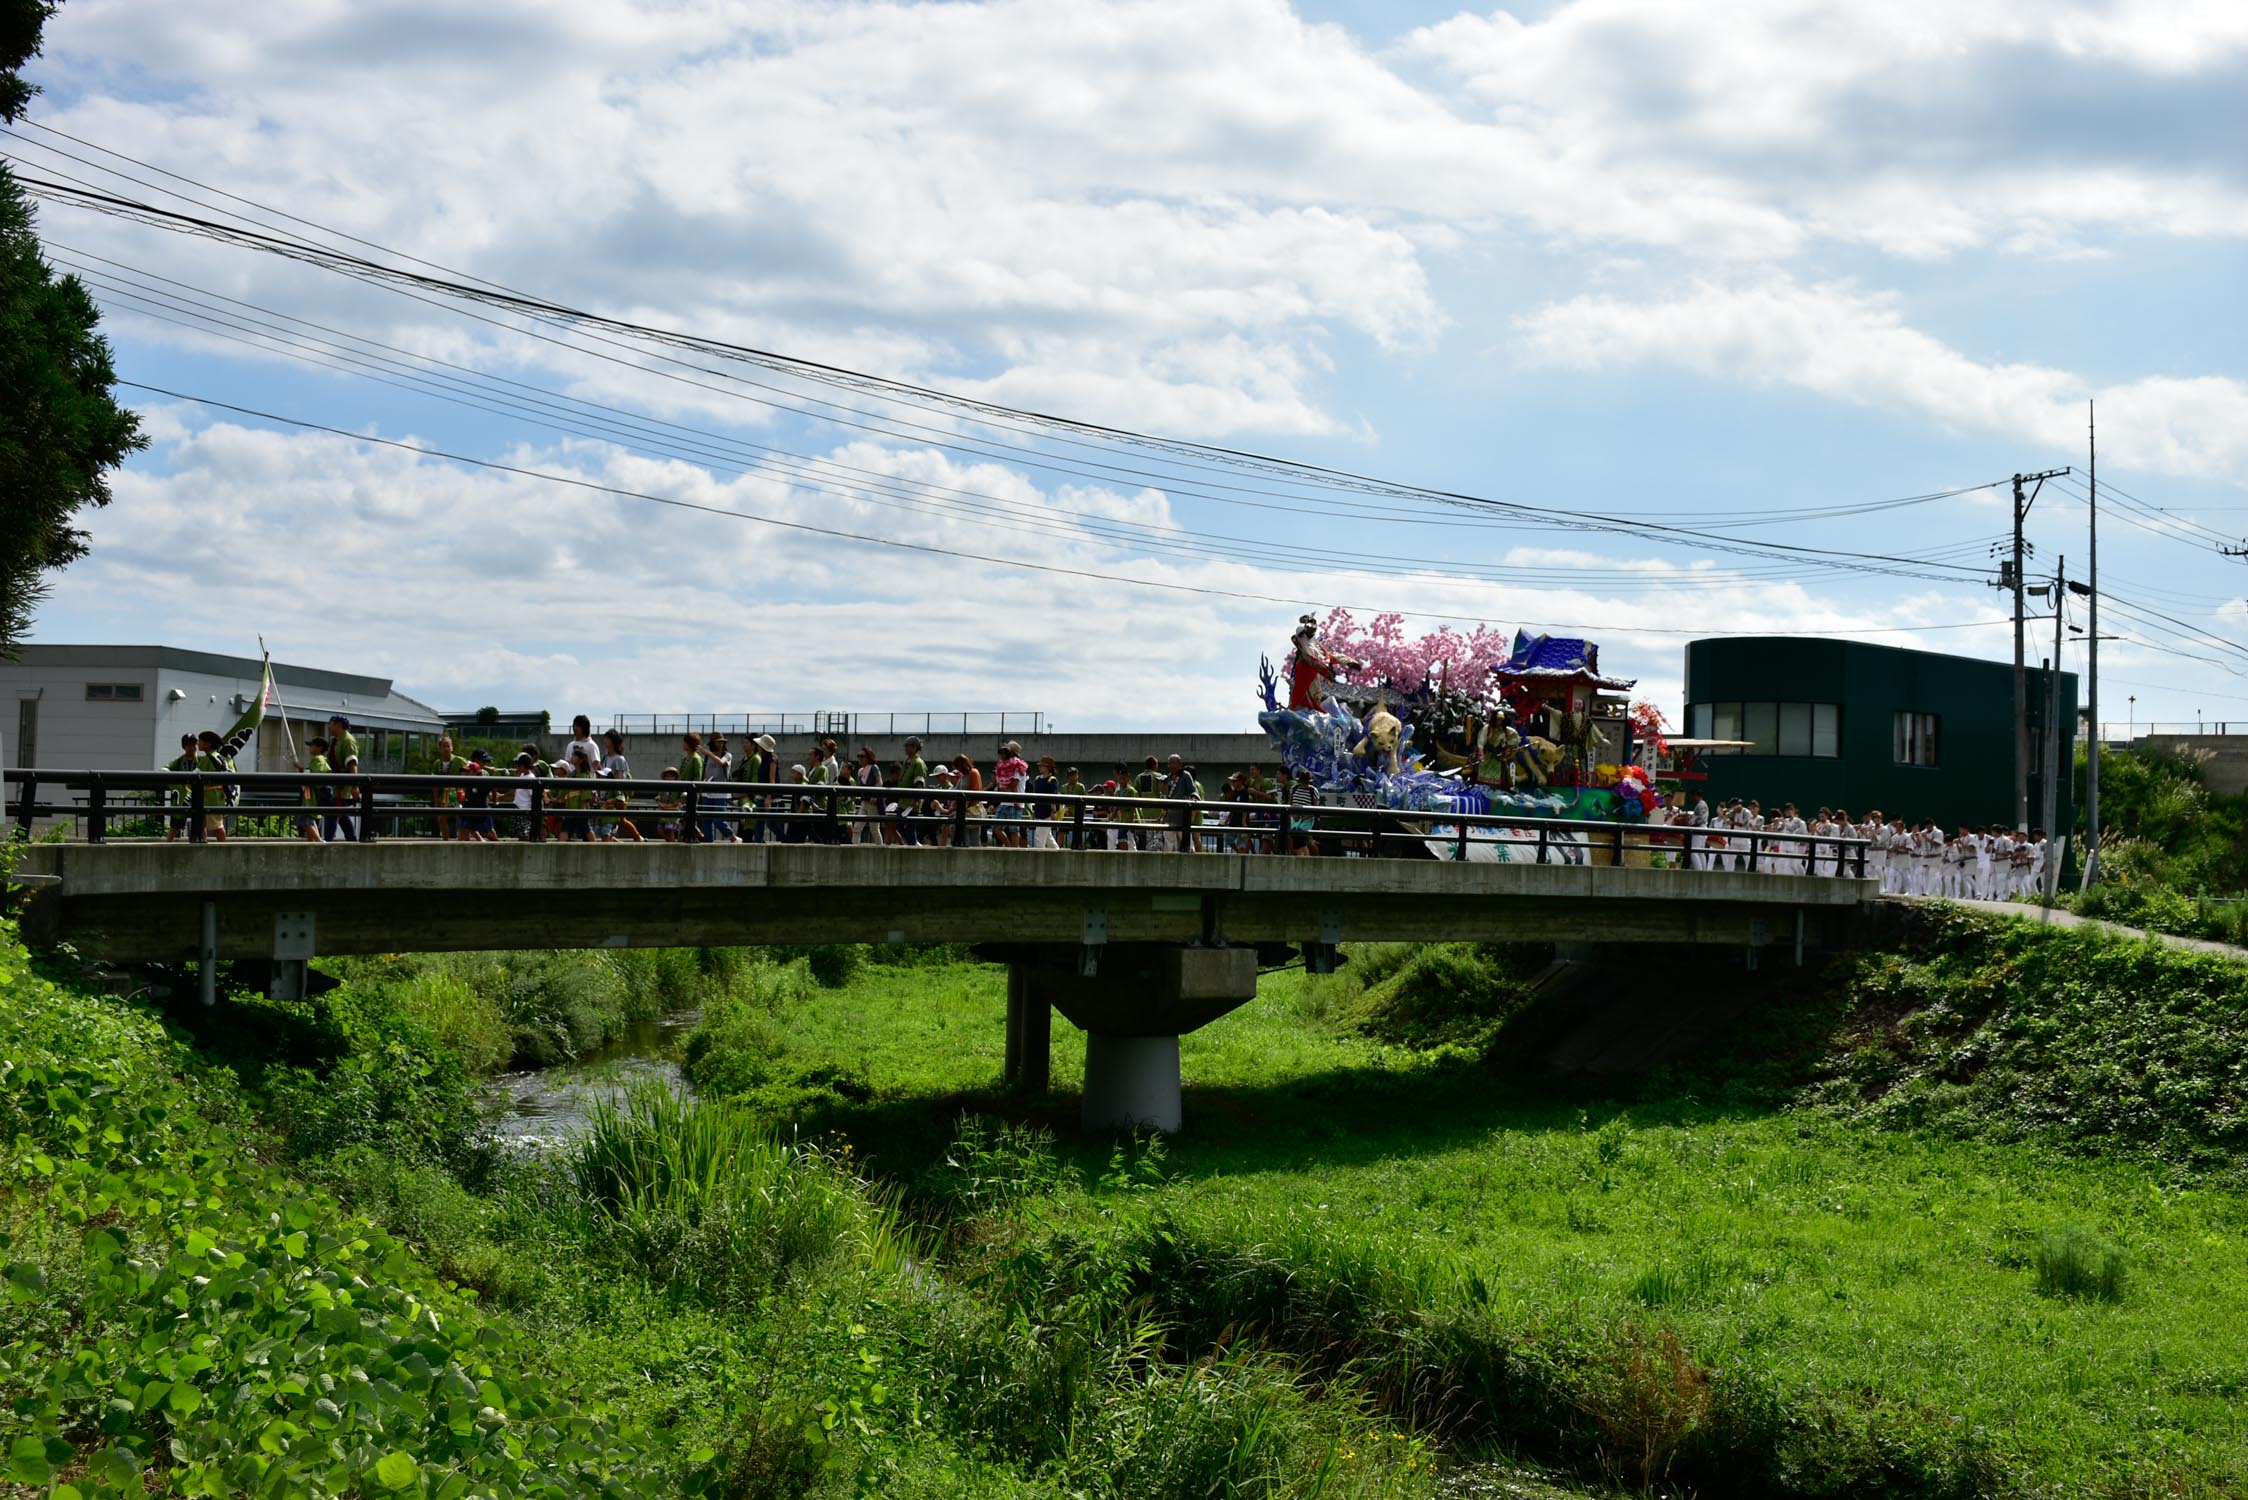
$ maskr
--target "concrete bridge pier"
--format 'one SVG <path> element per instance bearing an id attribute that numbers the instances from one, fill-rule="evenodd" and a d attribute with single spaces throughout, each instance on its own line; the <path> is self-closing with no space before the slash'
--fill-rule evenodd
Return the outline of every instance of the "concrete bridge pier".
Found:
<path id="1" fill-rule="evenodd" d="M 1081 1119 L 1086 1130 L 1144 1128 L 1175 1132 L 1182 1126 L 1179 1036 L 1209 1023 L 1255 996 L 1258 952 L 1253 946 L 1122 944 L 1008 949 L 1007 1082 L 1030 1092 L 1044 1089 L 1050 1076 L 1051 1007 L 1088 1034 Z"/>

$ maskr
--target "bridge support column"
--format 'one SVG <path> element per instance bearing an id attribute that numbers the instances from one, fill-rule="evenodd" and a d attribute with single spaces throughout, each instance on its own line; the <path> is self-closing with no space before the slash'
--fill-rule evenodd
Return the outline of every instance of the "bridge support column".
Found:
<path id="1" fill-rule="evenodd" d="M 201 904 L 198 950 L 198 989 L 200 1003 L 206 1008 L 215 1007 L 217 998 L 218 929 L 215 902 L 206 898 Z"/>
<path id="2" fill-rule="evenodd" d="M 1129 1128 L 1176 1132 L 1183 1126 L 1179 1036 L 1112 1036 L 1093 1031 L 1087 1035 L 1081 1122 L 1086 1129 Z"/>
<path id="3" fill-rule="evenodd" d="M 1047 946 L 1013 948 L 991 955 L 1009 962 L 1007 1068 L 1009 1083 L 1028 1090 L 1045 1087 L 1050 1039 L 1050 1006 L 1088 1034 L 1081 1122 L 1088 1130 L 1141 1127 L 1175 1132 L 1182 1124 L 1179 1038 L 1255 997 L 1258 951 L 1252 946 L 1103 944 L 1096 964 L 1086 964 L 1081 947 Z"/>
<path id="4" fill-rule="evenodd" d="M 1030 964 L 1010 963 L 1008 973 L 1004 1082 L 1010 1089 L 1033 1094 L 1043 1093 L 1050 1087 L 1052 1018 L 1051 1007 Z"/>

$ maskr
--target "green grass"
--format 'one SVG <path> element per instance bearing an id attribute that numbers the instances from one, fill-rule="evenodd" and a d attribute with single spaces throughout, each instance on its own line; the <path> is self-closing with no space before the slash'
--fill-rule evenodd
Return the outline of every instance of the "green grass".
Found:
<path id="1" fill-rule="evenodd" d="M 1030 1240 L 967 1275 L 908 1230 L 844 1145 L 776 1136 L 742 1106 L 643 1091 L 595 1112 L 591 1133 L 563 1158 L 481 1158 L 474 1191 L 449 1172 L 453 1142 L 416 1152 L 395 1108 L 336 1111 L 323 1132 L 261 1132 L 329 1083 L 360 1093 L 463 1072 L 435 1017 L 408 1014 L 400 987 L 367 986 L 335 1007 L 346 1017 L 293 1030 L 266 1004 L 235 996 L 210 1021 L 237 1020 L 230 1059 L 290 1048 L 245 1087 L 131 998 L 37 976 L 10 928 L 0 927 L 0 1481 L 60 1500 L 103 1494 L 898 1496 L 1140 1500 L 1239 1495 L 1411 1500 L 1433 1493 L 1426 1441 L 1379 1425 L 1350 1380 L 1308 1383 L 1288 1357 L 1254 1347 L 1192 1354 L 1175 1346 L 1136 1293 L 1148 1258 L 1123 1237 L 1058 1257 Z"/>
<path id="2" fill-rule="evenodd" d="M 1528 1041 L 1568 1023 L 1522 985 L 1523 955 L 1478 948 L 1360 950 L 1344 974 L 1268 976 L 1255 1001 L 1183 1040 L 1187 1129 L 1176 1138 L 1121 1140 L 1076 1129 L 1083 1040 L 1058 1019 L 1053 1090 L 1035 1099 L 1000 1088 L 1004 973 L 958 956 L 882 950 L 356 961 L 348 984 L 310 1014 L 232 1000 L 208 1027 L 199 1057 L 104 994 L 48 984 L 35 1005 L 0 1008 L 0 1067 L 55 1066 L 76 1051 L 111 1080 L 90 1133 L 44 1093 L 0 1094 L 23 1180 L 37 1176 L 23 1140 L 89 1154 L 76 1190 L 114 1198 L 115 1163 L 154 1173 L 133 1196 L 176 1201 L 174 1156 L 207 1136 L 221 1155 L 181 1158 L 195 1189 L 149 1233 L 170 1276 L 192 1228 L 180 1212 L 217 1222 L 260 1274 L 294 1276 L 288 1225 L 305 1214 L 316 1249 L 349 1217 L 323 1187 L 384 1227 L 379 1284 L 445 1309 L 547 1412 L 583 1414 L 625 1493 L 670 1491 L 705 1471 L 725 1494 L 1327 1497 L 1490 1493 L 1518 1461 L 1562 1467 L 1586 1484 L 1649 1494 L 2248 1495 L 2248 1207 L 2241 1194 L 2248 973 L 2145 945 L 1972 921 L 1947 913 L 1777 991 L 1702 1056 L 1649 1080 L 1562 1085 L 1527 1075 Z M 0 1187 L 10 1258 L 63 1297 L 21 1295 L 0 1331 L 0 1421 L 81 1464 L 102 1450 L 105 1392 L 149 1442 L 168 1431 L 134 1359 L 167 1347 L 172 1302 L 143 1300 L 91 1234 L 90 1202 Z M 643 1092 L 599 1111 L 576 1151 L 547 1161 L 474 1151 L 461 1111 L 474 1080 L 527 1037 L 604 1036 L 611 1020 L 701 998 L 685 1061 L 701 1103 Z M 80 1426 L 24 1429 L 44 1408 L 49 1348 L 85 1349 L 98 1376 Z M 386 1438 L 422 1475 L 462 1458 L 459 1432 L 410 1426 Z M 254 1386 L 250 1343 L 212 1345 L 211 1389 Z M 385 1483 L 371 1445 L 310 1492 Z M 174 1091 L 167 1119 L 138 1112 L 139 1090 Z M 21 949 L 0 941 L 0 985 L 23 973 Z M 542 1474 L 566 1442 L 513 1456 Z"/>
<path id="3" fill-rule="evenodd" d="M 1148 1242 L 1178 1251 L 1147 1291 L 1166 1316 L 1213 1339 L 1263 1318 L 1276 1345 L 1364 1373 L 1391 1358 L 1423 1366 L 1368 1378 L 1421 1420 L 1636 1485 L 1798 1455 L 1924 1494 L 2008 1484 L 2097 1492 L 2248 1493 L 2248 1207 L 2219 1181 L 2148 1153 L 2166 1143 L 2205 1166 L 2228 1118 L 2212 1111 L 2205 1070 L 2172 1081 L 2148 1126 L 2089 1099 L 2075 1136 L 2044 1117 L 2051 1100 L 2109 1077 L 2116 1052 L 2221 1036 L 2239 1004 L 2241 973 L 2139 951 L 2078 948 L 2059 935 L 1948 933 L 1914 958 L 1921 1008 L 1970 985 L 1981 1012 L 1889 1057 L 1878 1088 L 1845 1066 L 1868 1043 L 1848 1010 L 1824 1013 L 1837 1053 L 1796 1058 L 1796 1076 L 1831 1075 L 1820 1105 L 1781 1109 L 1776 1081 L 1731 1104 L 1685 1077 L 1588 1093 L 1523 1080 L 1455 1045 L 1422 1052 L 1373 1041 L 1354 1028 L 1388 991 L 1431 1013 L 1392 954 L 1352 977 L 1269 976 L 1253 1003 L 1183 1041 L 1187 1131 L 1168 1143 L 1165 1185 L 1144 1200 Z M 966 967 L 792 991 L 760 1036 L 767 1049 L 851 1071 L 867 1103 L 820 1112 L 888 1167 L 943 1199 L 936 1122 L 961 1107 L 997 1109 L 1053 1131 L 1079 1182 L 1097 1182 L 1110 1147 L 1073 1129 L 1082 1037 L 1057 1022 L 1054 1096 L 1017 1102 L 999 1096 L 1003 972 Z M 1562 1368 L 1547 1394 L 1416 1396 L 1415 1380 L 1486 1357 Z M 1087 1231 L 1113 1210 L 1064 1189 L 1035 1213 Z M 2016 1012 L 2000 990 L 2022 973 L 2068 996 Z M 1821 1493 L 1808 1477 L 1734 1470 L 1737 1488 Z M 1467 1015 L 1439 1023 L 1504 1055 L 1504 1032 Z M 2055 1076 L 2026 1083 L 2043 1047 L 2085 1050 Z M 2118 1010 L 2101 985 L 2170 984 Z M 1960 1063 L 1980 1034 L 1989 1080 Z M 1791 1436 L 1773 1407 L 1824 1436 Z M 1457 1343 L 1472 1322 L 1485 1354 Z M 1964 1139 L 1999 1124 L 2009 1141 Z"/>

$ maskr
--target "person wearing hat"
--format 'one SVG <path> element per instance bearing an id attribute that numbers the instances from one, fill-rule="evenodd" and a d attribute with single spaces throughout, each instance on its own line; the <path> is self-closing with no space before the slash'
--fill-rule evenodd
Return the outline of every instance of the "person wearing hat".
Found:
<path id="1" fill-rule="evenodd" d="M 927 821 L 921 842 L 949 848 L 953 841 L 953 821 L 959 801 L 957 795 L 932 798 L 923 801 L 922 806 Z M 959 777 L 951 765 L 940 764 L 931 768 L 926 783 L 933 791 L 957 793 Z"/>
<path id="2" fill-rule="evenodd" d="M 360 745 L 351 729 L 351 723 L 347 716 L 337 712 L 327 720 L 329 748 L 328 755 L 332 764 L 340 767 L 345 760 L 358 757 L 361 753 Z"/>
<path id="3" fill-rule="evenodd" d="M 782 803 L 772 790 L 781 780 L 777 743 L 770 733 L 761 733 L 751 740 L 742 755 L 737 780 L 766 789 L 748 800 L 768 816 L 758 820 L 751 834 L 756 841 L 771 842 L 778 840 L 783 830 L 769 816 Z"/>

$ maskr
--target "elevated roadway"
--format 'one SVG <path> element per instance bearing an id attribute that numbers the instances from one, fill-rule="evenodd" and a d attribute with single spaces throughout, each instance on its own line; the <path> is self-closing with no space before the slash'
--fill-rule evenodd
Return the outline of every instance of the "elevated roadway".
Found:
<path id="1" fill-rule="evenodd" d="M 1798 916 L 1811 946 L 1844 942 L 1850 916 L 1877 896 L 1876 882 L 1852 878 L 1561 864 L 1507 864 L 1408 859 L 878 846 L 511 843 L 484 846 L 395 840 L 366 845 L 283 842 L 51 844 L 25 849 L 18 870 L 53 879 L 34 888 L 25 927 L 33 941 L 65 941 L 113 963 L 176 961 L 201 957 L 203 907 L 214 908 L 218 958 L 269 958 L 278 913 L 310 914 L 320 954 L 498 949 L 838 943 L 1330 945 L 1343 941 L 1573 941 L 1751 946 L 1795 941 Z"/>

